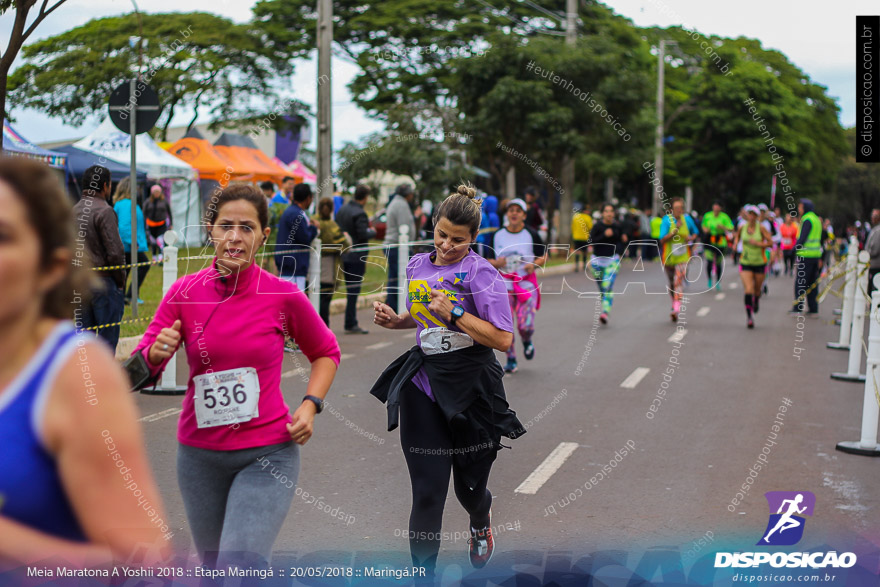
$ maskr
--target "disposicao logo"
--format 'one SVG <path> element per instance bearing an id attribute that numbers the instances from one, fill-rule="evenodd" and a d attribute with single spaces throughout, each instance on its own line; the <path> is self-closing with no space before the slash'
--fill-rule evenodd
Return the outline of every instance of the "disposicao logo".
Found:
<path id="1" fill-rule="evenodd" d="M 772 491 L 765 494 L 770 510 L 770 514 L 767 527 L 762 538 L 756 545 L 765 545 L 784 546 L 797 544 L 802 538 L 806 519 L 801 515 L 812 516 L 814 510 L 816 498 L 812 492 L 806 491 L 791 492 L 783 491 Z"/>
<path id="2" fill-rule="evenodd" d="M 758 546 L 790 546 L 798 543 L 803 536 L 806 520 L 803 516 L 813 516 L 816 500 L 815 495 L 808 491 L 772 491 L 765 494 L 769 508 L 769 520 Z M 714 567 L 753 568 L 768 563 L 775 568 L 826 568 L 848 568 L 854 566 L 857 561 L 856 555 L 850 551 L 838 554 L 835 550 L 827 552 L 735 552 L 717 552 Z"/>

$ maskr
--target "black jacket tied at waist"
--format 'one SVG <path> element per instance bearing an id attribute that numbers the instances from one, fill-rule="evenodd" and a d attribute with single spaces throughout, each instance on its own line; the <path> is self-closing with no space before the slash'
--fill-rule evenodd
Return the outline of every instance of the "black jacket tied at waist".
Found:
<path id="1" fill-rule="evenodd" d="M 389 432 L 398 426 L 401 391 L 421 368 L 425 368 L 433 395 L 452 431 L 454 460 L 465 469 L 471 464 L 486 458 L 494 459 L 498 450 L 504 446 L 500 444 L 501 435 L 514 439 L 526 432 L 507 402 L 502 382 L 503 370 L 489 347 L 477 344 L 453 352 L 430 355 L 423 353 L 419 346 L 415 346 L 392 362 L 379 377 L 370 392 L 387 406 Z"/>

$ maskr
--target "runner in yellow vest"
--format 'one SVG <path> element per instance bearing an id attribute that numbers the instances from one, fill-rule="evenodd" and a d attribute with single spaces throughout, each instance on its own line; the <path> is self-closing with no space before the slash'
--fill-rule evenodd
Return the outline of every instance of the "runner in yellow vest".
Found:
<path id="1" fill-rule="evenodd" d="M 696 224 L 691 217 L 685 214 L 683 198 L 675 197 L 672 201 L 672 213 L 667 215 L 662 222 L 660 234 L 661 256 L 669 283 L 668 287 L 672 300 L 672 307 L 670 317 L 673 322 L 677 322 L 683 296 L 683 290 L 686 277 L 688 262 L 691 257 L 691 245 L 696 239 L 698 235 Z"/>

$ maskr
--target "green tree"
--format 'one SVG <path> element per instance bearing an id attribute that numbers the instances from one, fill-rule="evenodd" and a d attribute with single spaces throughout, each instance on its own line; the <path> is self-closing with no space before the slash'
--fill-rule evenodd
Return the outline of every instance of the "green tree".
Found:
<path id="1" fill-rule="evenodd" d="M 666 70 L 666 89 L 665 136 L 675 137 L 666 147 L 665 190 L 669 195 L 682 193 L 686 185 L 693 185 L 695 193 L 695 208 L 706 209 L 713 199 L 721 199 L 731 209 L 747 202 L 769 201 L 771 177 L 776 172 L 798 196 L 814 196 L 832 191 L 845 144 L 843 132 L 838 120 L 839 107 L 826 93 L 826 88 L 815 83 L 778 51 L 764 49 L 759 41 L 745 38 L 732 39 L 697 36 L 677 26 L 666 29 L 644 29 L 647 40 L 655 45 L 662 38 L 675 41 L 676 45 L 670 47 Z M 777 185 L 777 205 L 786 208 L 782 185 Z"/>
<path id="2" fill-rule="evenodd" d="M 6 111 L 8 76 L 12 65 L 23 45 L 38 26 L 44 21 L 46 17 L 67 1 L 66 0 L 42 1 L 34 19 L 28 24 L 28 18 L 38 0 L 0 0 L 0 15 L 7 13 L 11 9 L 15 9 L 15 16 L 12 29 L 9 34 L 9 39 L 6 49 L 0 57 L 0 110 L 6 119 L 10 118 Z M 2 149 L 2 135 L 0 135 L 0 149 Z"/>
<path id="3" fill-rule="evenodd" d="M 446 134 L 426 129 L 415 124 L 412 116 L 408 115 L 410 108 L 402 108 L 390 115 L 388 131 L 370 135 L 358 145 L 346 144 L 340 152 L 341 163 L 338 176 L 348 185 L 353 185 L 374 171 L 385 170 L 401 175 L 407 175 L 413 178 L 422 197 L 436 201 L 444 196 L 468 174 L 461 157 L 469 137 L 452 133 Z"/>
<path id="4" fill-rule="evenodd" d="M 293 73 L 289 42 L 282 51 L 259 29 L 247 24 L 239 25 L 217 15 L 194 13 L 142 14 L 142 34 L 146 41 L 142 63 L 139 70 L 138 47 L 129 40 L 139 29 L 136 14 L 96 19 L 74 29 L 24 47 L 24 63 L 10 77 L 10 100 L 17 106 L 34 108 L 52 116 L 62 117 L 71 124 L 79 124 L 88 116 L 104 108 L 110 93 L 117 85 L 137 73 L 158 92 L 164 111 L 158 123 L 162 140 L 177 109 L 190 106 L 195 112 L 193 123 L 199 114 L 208 110 L 215 120 L 245 119 L 245 126 L 259 126 L 260 113 L 275 111 L 282 115 L 301 109 L 301 103 L 282 100 L 272 83 L 279 77 Z"/>

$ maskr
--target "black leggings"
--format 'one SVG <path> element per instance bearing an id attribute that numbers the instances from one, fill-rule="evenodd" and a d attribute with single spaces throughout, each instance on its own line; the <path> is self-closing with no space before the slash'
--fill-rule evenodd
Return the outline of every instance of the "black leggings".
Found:
<path id="1" fill-rule="evenodd" d="M 480 463 L 481 470 L 476 476 L 479 480 L 475 487 L 469 489 L 462 480 L 462 472 L 453 462 L 452 452 L 453 444 L 450 428 L 437 404 L 410 382 L 401 390 L 400 409 L 400 431 L 401 443 L 410 476 L 412 489 L 412 506 L 409 524 L 409 537 L 413 566 L 426 566 L 429 574 L 433 574 L 440 546 L 442 518 L 449 484 L 450 473 L 453 473 L 455 495 L 470 517 L 471 526 L 478 529 L 488 526 L 492 496 L 487 487 L 492 462 Z"/>
<path id="2" fill-rule="evenodd" d="M 788 250 L 783 250 L 783 255 L 785 272 L 786 274 L 793 273 L 795 264 L 795 249 L 790 249 Z"/>
<path id="3" fill-rule="evenodd" d="M 716 282 L 717 281 L 721 281 L 724 259 L 722 254 L 713 251 L 712 258 L 708 255 L 706 256 L 708 276 L 711 281 L 714 272 Z"/>

